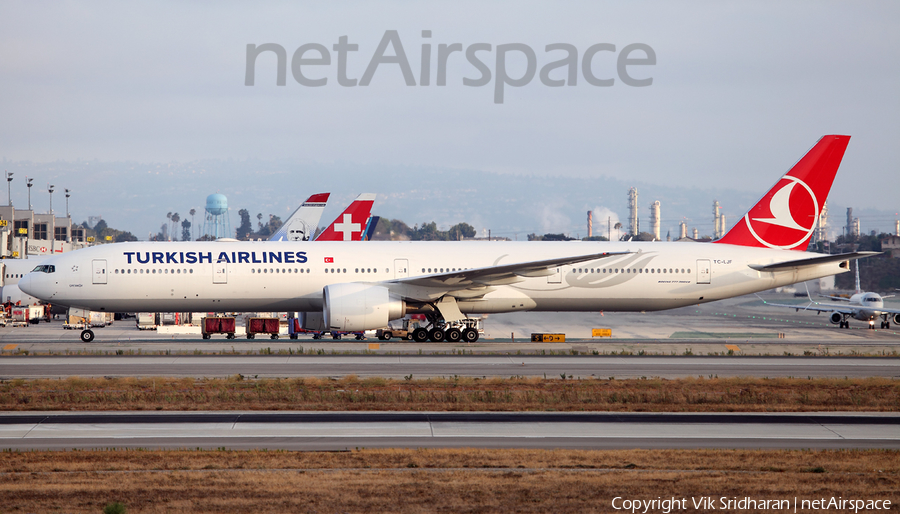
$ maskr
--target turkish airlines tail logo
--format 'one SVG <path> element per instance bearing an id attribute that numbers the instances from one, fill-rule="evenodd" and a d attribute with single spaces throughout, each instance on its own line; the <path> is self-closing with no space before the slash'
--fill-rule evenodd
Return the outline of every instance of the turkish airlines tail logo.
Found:
<path id="1" fill-rule="evenodd" d="M 321 233 L 315 239 L 315 241 L 361 241 L 375 198 L 375 194 L 365 193 L 359 195 L 355 201 L 342 213 Z"/>
<path id="2" fill-rule="evenodd" d="M 805 251 L 818 219 L 851 136 L 830 135 L 824 137 L 773 186 L 738 222 L 729 232 L 715 243 Z"/>

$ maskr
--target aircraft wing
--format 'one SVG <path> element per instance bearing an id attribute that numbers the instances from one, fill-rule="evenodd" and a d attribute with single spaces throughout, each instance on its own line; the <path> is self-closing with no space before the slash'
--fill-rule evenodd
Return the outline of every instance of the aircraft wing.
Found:
<path id="1" fill-rule="evenodd" d="M 762 300 L 765 305 L 778 307 L 795 309 L 796 311 L 805 310 L 803 311 L 826 312 L 838 312 L 844 314 L 851 314 L 858 312 L 858 308 L 843 306 L 836 306 L 822 307 L 821 304 L 814 302 L 804 305 L 794 304 L 796 305 L 786 304 L 772 303 L 765 300 Z"/>
<path id="2" fill-rule="evenodd" d="M 483 295 L 495 286 L 512 284 L 520 281 L 527 277 L 550 276 L 558 272 L 553 269 L 560 266 L 574 264 L 628 254 L 633 252 L 604 252 L 591 254 L 492 266 L 388 280 L 384 282 L 391 290 L 407 298 L 424 301 L 429 301 L 451 293 L 472 290 L 469 294 L 455 295 L 466 297 Z"/>
<path id="3" fill-rule="evenodd" d="M 865 252 L 855 252 L 831 255 L 821 255 L 814 257 L 776 263 L 766 265 L 764 264 L 750 264 L 749 267 L 755 270 L 765 272 L 772 272 L 816 266 L 827 263 L 853 260 L 867 257 L 881 253 L 879 252 Z"/>
<path id="4" fill-rule="evenodd" d="M 839 296 L 823 295 L 817 295 L 821 297 L 830 299 L 834 301 L 838 301 L 849 302 L 851 298 Z"/>

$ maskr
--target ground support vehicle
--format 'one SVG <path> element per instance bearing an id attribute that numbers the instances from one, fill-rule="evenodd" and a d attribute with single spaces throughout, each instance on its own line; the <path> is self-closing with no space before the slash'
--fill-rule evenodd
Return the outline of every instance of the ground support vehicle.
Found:
<path id="1" fill-rule="evenodd" d="M 269 334 L 271 339 L 278 339 L 280 330 L 280 320 L 277 318 L 252 317 L 247 319 L 246 330 L 247 339 L 254 339 L 257 334 Z"/>
<path id="2" fill-rule="evenodd" d="M 142 312 L 136 314 L 136 325 L 139 330 L 156 330 L 159 323 L 157 319 L 157 313 Z"/>
<path id="3" fill-rule="evenodd" d="M 203 339 L 207 340 L 210 339 L 212 334 L 225 334 L 226 339 L 235 339 L 236 321 L 234 317 L 204 317 L 201 322 L 201 332 Z"/>
<path id="4" fill-rule="evenodd" d="M 421 326 L 425 326 L 424 316 L 416 316 L 418 317 L 405 318 L 402 320 L 402 324 L 400 328 L 395 328 L 389 324 L 389 326 L 381 329 L 376 330 L 376 336 L 379 340 L 388 341 L 395 337 L 399 339 L 412 340 L 414 331 Z"/>

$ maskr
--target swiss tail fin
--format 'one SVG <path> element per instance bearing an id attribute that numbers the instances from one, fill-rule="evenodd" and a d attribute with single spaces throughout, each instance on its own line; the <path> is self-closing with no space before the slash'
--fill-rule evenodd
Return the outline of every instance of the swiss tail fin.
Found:
<path id="1" fill-rule="evenodd" d="M 275 233 L 270 236 L 269 241 L 307 241 L 312 237 L 319 223 L 330 193 L 320 193 L 312 195 L 297 208 L 280 228 Z"/>
<path id="2" fill-rule="evenodd" d="M 733 228 L 715 243 L 754 247 L 764 247 L 805 251 L 831 187 L 850 138 L 845 135 L 828 135 L 821 138 L 737 223 Z"/>
<path id="3" fill-rule="evenodd" d="M 365 193 L 359 195 L 350 205 L 346 210 L 342 213 L 322 232 L 315 239 L 315 241 L 361 241 L 369 218 L 376 194 L 370 193 Z"/>

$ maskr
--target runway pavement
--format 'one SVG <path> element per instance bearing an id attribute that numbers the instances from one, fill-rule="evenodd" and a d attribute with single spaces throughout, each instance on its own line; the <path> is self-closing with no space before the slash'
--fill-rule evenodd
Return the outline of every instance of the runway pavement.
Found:
<path id="1" fill-rule="evenodd" d="M 0 416 L 0 448 L 14 450 L 89 448 L 255 448 L 329 451 L 368 447 L 588 448 L 900 448 L 900 415 L 867 413 L 768 414 L 568 413 L 397 413 L 219 412 L 131 413 L 5 413 Z"/>
<path id="2" fill-rule="evenodd" d="M 321 377 L 335 377 L 353 374 L 364 377 L 375 376 L 397 378 L 411 376 L 416 378 L 462 376 L 487 377 L 533 376 L 555 378 L 564 374 L 573 378 L 710 377 L 750 376 L 755 377 L 900 377 L 900 359 L 863 357 L 703 357 L 671 356 L 667 357 L 635 356 L 509 356 L 367 355 L 235 356 L 112 356 L 94 357 L 72 356 L 15 356 L 0 359 L 0 379 L 117 376 L 222 377 L 238 375 L 263 378 L 316 376 Z"/>

